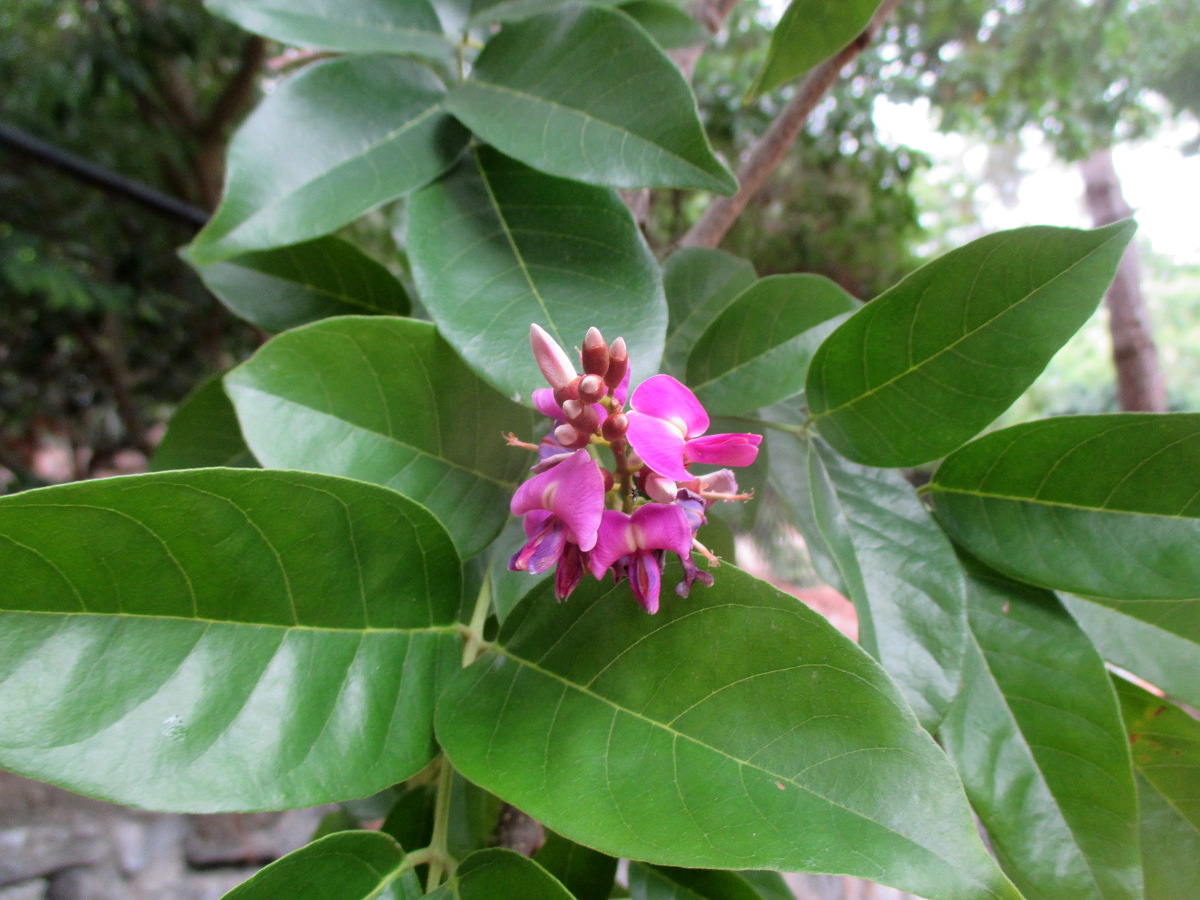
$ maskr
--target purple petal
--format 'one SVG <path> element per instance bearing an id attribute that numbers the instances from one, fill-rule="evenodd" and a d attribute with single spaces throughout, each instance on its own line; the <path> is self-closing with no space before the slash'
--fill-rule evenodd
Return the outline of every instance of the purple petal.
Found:
<path id="1" fill-rule="evenodd" d="M 762 439 L 759 434 L 718 434 L 702 436 L 687 441 L 683 453 L 684 460 L 688 463 L 695 463 L 731 466 L 747 466 L 754 462 L 758 453 L 758 447 Z"/>
<path id="2" fill-rule="evenodd" d="M 595 578 L 602 579 L 606 571 L 618 560 L 635 551 L 637 547 L 629 515 L 616 510 L 606 510 L 603 514 L 596 541 L 590 555 L 590 570 Z"/>
<path id="3" fill-rule="evenodd" d="M 620 382 L 613 392 L 612 397 L 619 406 L 619 408 L 623 408 L 629 395 L 629 389 L 631 369 L 627 368 L 625 374 Z"/>
<path id="4" fill-rule="evenodd" d="M 638 412 L 671 422 L 679 427 L 687 437 L 699 436 L 709 428 L 709 417 L 691 390 L 674 378 L 667 375 L 656 375 L 641 383 L 634 392 L 631 405 Z"/>
<path id="5" fill-rule="evenodd" d="M 576 543 L 584 550 L 590 550 L 595 542 L 604 504 L 604 481 L 597 465 L 584 448 L 580 449 L 554 467 L 531 478 L 519 487 L 513 497 L 510 508 L 514 515 L 523 515 L 534 510 L 550 510 L 567 526 L 567 539 Z"/>
<path id="6" fill-rule="evenodd" d="M 530 536 L 529 541 L 510 559 L 508 567 L 513 571 L 527 571 L 532 574 L 539 574 L 546 571 L 553 566 L 563 552 L 565 541 L 564 527 L 562 522 L 552 515 L 546 514 L 541 524 Z M 524 522 L 527 534 L 533 529 L 528 519 Z"/>
<path id="7" fill-rule="evenodd" d="M 555 576 L 555 590 L 556 598 L 560 601 L 565 600 L 581 581 L 587 566 L 587 553 L 580 551 L 577 544 L 567 543 L 559 560 Z"/>
<path id="8" fill-rule="evenodd" d="M 638 508 L 630 518 L 630 525 L 636 545 L 639 550 L 669 550 L 681 556 L 690 556 L 693 537 L 690 523 L 687 514 L 677 506 L 651 503 Z"/>
<path id="9" fill-rule="evenodd" d="M 658 611 L 661 587 L 662 565 L 661 554 L 639 551 L 630 557 L 628 572 L 631 590 L 635 598 L 649 614 L 654 614 Z"/>
<path id="10" fill-rule="evenodd" d="M 678 481 L 688 480 L 689 476 L 683 464 L 683 455 L 685 440 L 679 430 L 661 419 L 631 410 L 627 415 L 629 424 L 626 436 L 631 446 L 644 463 L 661 476 Z"/>

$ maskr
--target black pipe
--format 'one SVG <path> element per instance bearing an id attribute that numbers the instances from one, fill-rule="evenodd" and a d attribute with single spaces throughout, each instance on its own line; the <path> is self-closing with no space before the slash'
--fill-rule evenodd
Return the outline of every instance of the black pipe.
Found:
<path id="1" fill-rule="evenodd" d="M 89 161 L 36 138 L 19 129 L 0 122 L 0 146 L 27 156 L 38 162 L 61 170 L 80 180 L 113 194 L 130 199 L 149 209 L 197 228 L 203 227 L 210 217 L 206 212 L 147 186 L 110 171 Z"/>

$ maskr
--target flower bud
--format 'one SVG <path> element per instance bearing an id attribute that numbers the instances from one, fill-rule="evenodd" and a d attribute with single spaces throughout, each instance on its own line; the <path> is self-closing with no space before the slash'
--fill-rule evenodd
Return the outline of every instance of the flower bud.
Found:
<path id="1" fill-rule="evenodd" d="M 567 399 L 562 407 L 568 423 L 581 434 L 592 435 L 599 429 L 600 423 L 599 415 L 591 404 L 585 404 L 578 400 Z"/>
<path id="2" fill-rule="evenodd" d="M 579 385 L 581 380 L 579 376 L 575 376 L 569 383 L 562 387 L 553 389 L 553 399 L 561 406 L 569 400 L 579 400 Z"/>
<path id="3" fill-rule="evenodd" d="M 530 333 L 530 344 L 538 366 L 549 385 L 557 390 L 564 387 L 576 378 L 575 368 L 569 357 L 559 345 L 546 331 L 536 324 L 531 324 Z"/>
<path id="4" fill-rule="evenodd" d="M 678 487 L 676 482 L 647 469 L 641 470 L 646 473 L 642 485 L 644 492 L 653 500 L 660 503 L 672 503 L 676 498 Z"/>
<path id="5" fill-rule="evenodd" d="M 598 403 L 606 393 L 606 386 L 602 378 L 596 374 L 589 374 L 582 377 L 578 387 L 578 395 L 580 402 L 587 404 Z"/>
<path id="6" fill-rule="evenodd" d="M 615 478 L 612 472 L 606 468 L 602 468 L 601 473 L 604 483 L 604 488 L 605 494 L 615 486 Z"/>
<path id="7" fill-rule="evenodd" d="M 582 361 L 584 372 L 590 375 L 603 376 L 609 367 L 609 351 L 600 331 L 594 327 L 590 327 L 583 342 L 582 353 Z"/>
<path id="8" fill-rule="evenodd" d="M 609 366 L 604 376 L 604 381 L 609 388 L 614 389 L 618 387 L 623 379 L 628 368 L 628 354 L 623 337 L 618 337 L 609 348 Z"/>
<path id="9" fill-rule="evenodd" d="M 563 447 L 572 450 L 579 449 L 587 445 L 590 441 L 590 435 L 586 434 L 580 434 L 573 426 L 565 423 L 556 427 L 554 431 L 554 437 Z"/>
<path id="10" fill-rule="evenodd" d="M 623 439 L 628 429 L 628 417 L 623 413 L 618 412 L 611 415 L 606 418 L 602 426 L 602 434 L 605 439 L 611 442 Z"/>

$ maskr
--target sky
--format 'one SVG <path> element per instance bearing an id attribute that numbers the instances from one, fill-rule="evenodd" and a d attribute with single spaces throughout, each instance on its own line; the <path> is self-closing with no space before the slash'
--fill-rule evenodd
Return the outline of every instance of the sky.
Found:
<path id="1" fill-rule="evenodd" d="M 1057 161 L 1036 130 L 1023 134 L 1019 166 L 1025 174 L 1017 190 L 1016 204 L 1004 204 L 983 178 L 988 152 L 986 145 L 960 135 L 937 132 L 927 103 L 897 104 L 879 98 L 875 106 L 875 120 L 884 140 L 921 151 L 932 157 L 935 166 L 928 174 L 929 180 L 954 179 L 977 186 L 982 233 L 1033 224 L 1091 227 L 1083 202 L 1083 182 L 1077 168 Z M 1116 146 L 1114 160 L 1126 200 L 1135 211 L 1140 238 L 1176 264 L 1200 264 L 1200 155 L 1186 157 L 1177 149 L 1200 128 L 1195 122 L 1165 127 L 1155 138 Z"/>

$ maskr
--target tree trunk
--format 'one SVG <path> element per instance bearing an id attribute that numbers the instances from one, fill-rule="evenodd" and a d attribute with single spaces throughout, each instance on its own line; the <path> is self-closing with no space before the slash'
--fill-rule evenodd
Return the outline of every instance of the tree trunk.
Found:
<path id="1" fill-rule="evenodd" d="M 1165 412 L 1167 408 L 1165 383 L 1160 369 L 1149 318 L 1141 290 L 1139 265 L 1136 245 L 1130 244 L 1121 261 L 1114 281 L 1107 293 L 1113 358 L 1116 370 L 1119 405 L 1122 411 Z M 1111 148 L 1103 148 L 1095 152 L 1081 164 L 1087 205 L 1095 227 L 1099 227 L 1129 216 L 1132 212 L 1122 195 L 1118 176 L 1115 170 Z"/>

